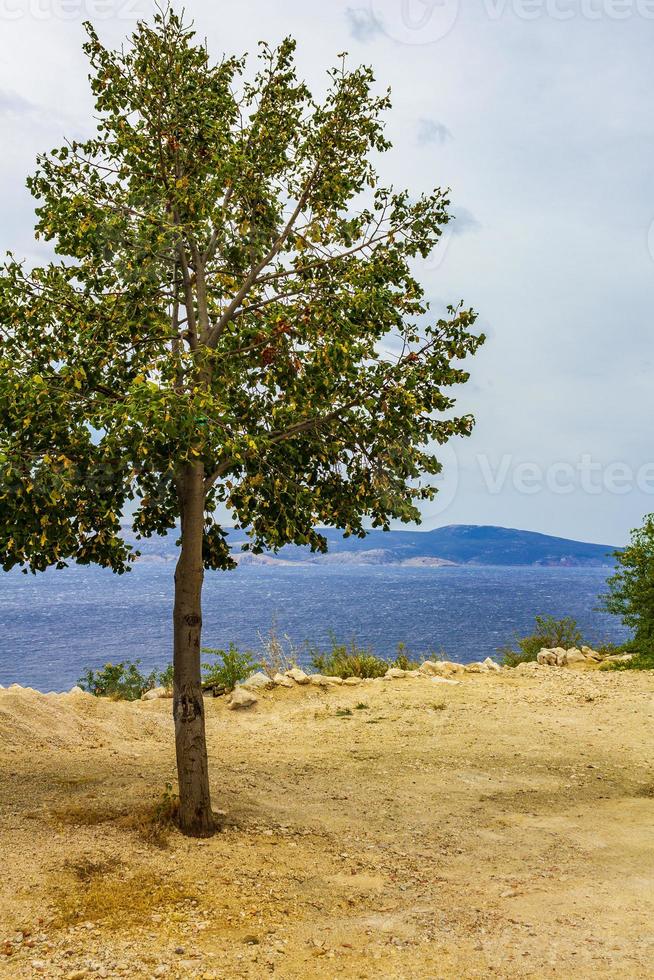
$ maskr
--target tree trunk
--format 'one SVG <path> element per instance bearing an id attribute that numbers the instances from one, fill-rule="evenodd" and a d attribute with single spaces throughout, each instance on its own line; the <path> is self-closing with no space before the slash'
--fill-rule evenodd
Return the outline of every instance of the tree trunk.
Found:
<path id="1" fill-rule="evenodd" d="M 201 596 L 204 574 L 202 551 L 205 497 L 203 468 L 197 464 L 189 464 L 185 469 L 178 486 L 181 508 L 181 551 L 175 573 L 174 630 L 174 694 L 173 707 L 179 792 L 179 824 L 183 833 L 196 837 L 210 836 L 214 830 L 214 820 L 211 807 L 205 729 L 204 704 L 201 683 L 201 631 L 202 627 Z"/>

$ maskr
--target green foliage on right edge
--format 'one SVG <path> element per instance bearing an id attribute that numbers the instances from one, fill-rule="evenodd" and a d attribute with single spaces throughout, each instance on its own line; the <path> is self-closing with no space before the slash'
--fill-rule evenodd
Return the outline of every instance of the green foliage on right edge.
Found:
<path id="1" fill-rule="evenodd" d="M 614 575 L 608 580 L 609 592 L 603 596 L 603 608 L 608 612 L 621 617 L 623 623 L 634 631 L 634 639 L 623 646 L 624 651 L 635 654 L 632 660 L 610 664 L 610 669 L 654 669 L 654 513 L 645 517 L 643 526 L 632 531 L 630 544 L 623 550 L 615 553 L 617 569 Z"/>
<path id="2" fill-rule="evenodd" d="M 567 649 L 574 647 L 580 647 L 584 642 L 575 620 L 569 617 L 558 620 L 551 616 L 536 616 L 535 621 L 536 628 L 534 634 L 521 638 L 516 638 L 517 651 L 509 647 L 502 647 L 499 651 L 502 655 L 502 661 L 505 666 L 514 667 L 521 663 L 536 661 L 538 653 L 544 648 L 551 648 L 560 647 Z"/>

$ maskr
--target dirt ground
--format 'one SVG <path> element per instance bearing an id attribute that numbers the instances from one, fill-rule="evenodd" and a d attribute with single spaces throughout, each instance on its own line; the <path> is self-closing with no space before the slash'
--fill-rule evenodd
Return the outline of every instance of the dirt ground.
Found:
<path id="1" fill-rule="evenodd" d="M 457 686 L 420 678 L 369 682 L 357 687 L 275 689 L 248 712 L 230 712 L 222 699 L 207 701 L 207 721 L 215 807 L 224 809 L 223 830 L 208 842 L 186 840 L 176 833 L 150 840 L 148 815 L 175 779 L 170 702 L 112 703 L 82 695 L 45 695 L 14 689 L 0 692 L 0 977 L 35 977 L 302 978 L 651 978 L 654 974 L 654 674 L 540 669 L 465 676 Z"/>

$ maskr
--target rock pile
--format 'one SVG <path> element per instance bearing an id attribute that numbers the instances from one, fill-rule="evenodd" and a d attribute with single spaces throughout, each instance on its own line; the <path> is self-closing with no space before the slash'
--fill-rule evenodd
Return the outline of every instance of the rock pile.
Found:
<path id="1" fill-rule="evenodd" d="M 279 673 L 272 678 L 262 672 L 258 672 L 239 685 L 232 694 L 227 706 L 232 710 L 251 707 L 258 701 L 254 691 L 268 690 L 278 687 L 311 686 L 325 689 L 337 686 L 357 686 L 379 680 L 389 682 L 410 678 L 421 678 L 439 682 L 454 684 L 459 683 L 451 678 L 457 675 L 479 673 L 501 672 L 502 667 L 490 658 L 485 661 L 463 665 L 447 661 L 425 661 L 418 669 L 406 670 L 391 666 L 381 678 L 362 678 L 353 676 L 344 679 L 340 677 L 317 674 L 308 674 L 299 667 L 294 667 L 283 674 Z"/>
<path id="2" fill-rule="evenodd" d="M 605 655 L 587 646 L 582 646 L 580 650 L 575 647 L 568 649 L 559 647 L 555 648 L 544 648 L 537 654 L 537 663 L 542 666 L 564 667 L 584 663 L 590 665 L 603 662 L 627 661 L 632 658 L 632 654 L 614 655 Z"/>

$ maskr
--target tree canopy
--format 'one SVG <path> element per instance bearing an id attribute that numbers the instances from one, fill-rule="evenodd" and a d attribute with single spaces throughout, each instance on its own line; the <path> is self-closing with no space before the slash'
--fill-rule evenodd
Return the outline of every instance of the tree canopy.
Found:
<path id="1" fill-rule="evenodd" d="M 468 379 L 460 362 L 484 340 L 471 332 L 475 313 L 459 306 L 434 319 L 411 262 L 430 253 L 449 218 L 447 193 L 439 190 L 416 198 L 382 185 L 370 158 L 389 149 L 382 118 L 390 104 L 388 93 L 377 94 L 370 68 L 350 68 L 344 55 L 329 75 L 328 92 L 319 102 L 297 76 L 291 38 L 274 48 L 261 44 L 258 69 L 249 73 L 245 58 L 226 57 L 216 64 L 176 14 L 169 10 L 137 28 L 129 47 L 108 51 L 89 24 L 87 46 L 98 122 L 96 135 L 43 154 L 29 186 L 37 201 L 37 237 L 53 244 L 55 260 L 33 270 L 9 255 L 0 278 L 0 557 L 6 570 L 18 564 L 36 571 L 71 561 L 100 563 L 122 573 L 133 557 L 120 532 L 121 516 L 131 506 L 135 531 L 145 536 L 175 528 L 180 515 L 176 477 L 186 463 L 201 468 L 206 491 L 204 557 L 207 568 L 227 568 L 232 562 L 214 508 L 223 503 L 238 526 L 250 528 L 254 549 L 291 542 L 326 547 L 316 525 L 340 526 L 348 533 L 362 534 L 366 515 L 376 527 L 419 519 L 417 504 L 435 492 L 419 478 L 441 469 L 432 447 L 471 430 L 471 416 L 450 414 L 454 401 L 447 389 Z"/>
<path id="2" fill-rule="evenodd" d="M 614 575 L 608 580 L 609 592 L 604 598 L 604 607 L 608 612 L 620 616 L 624 624 L 634 631 L 633 647 L 639 652 L 653 654 L 654 650 L 654 513 L 645 517 L 643 526 L 632 531 L 630 543 L 623 549 L 615 553 L 617 569 Z"/>

